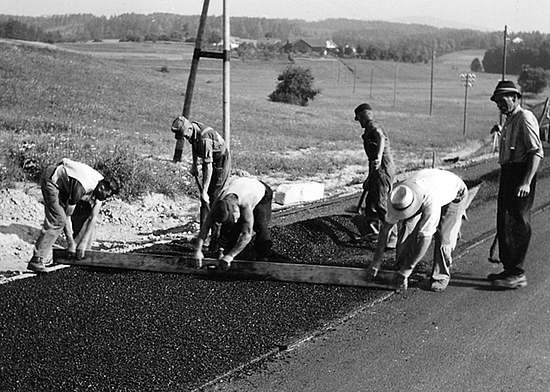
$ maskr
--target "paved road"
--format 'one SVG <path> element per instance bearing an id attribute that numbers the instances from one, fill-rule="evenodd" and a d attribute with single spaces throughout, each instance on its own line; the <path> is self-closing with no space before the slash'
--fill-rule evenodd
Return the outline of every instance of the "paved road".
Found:
<path id="1" fill-rule="evenodd" d="M 550 391 L 550 265 L 547 261 L 550 250 L 550 211 L 542 210 L 533 219 L 534 234 L 526 265 L 529 284 L 525 289 L 507 291 L 493 290 L 485 278 L 488 273 L 501 271 L 487 260 L 490 239 L 470 249 L 455 262 L 451 284 L 444 293 L 434 293 L 417 288 L 395 295 L 361 312 L 344 323 L 268 363 L 252 374 L 210 387 L 212 391 L 479 391 Z M 469 219 L 467 232 L 475 233 L 494 224 L 494 205 L 488 205 L 485 211 Z M 536 204 L 540 206 L 549 200 L 550 180 L 539 181 Z"/>

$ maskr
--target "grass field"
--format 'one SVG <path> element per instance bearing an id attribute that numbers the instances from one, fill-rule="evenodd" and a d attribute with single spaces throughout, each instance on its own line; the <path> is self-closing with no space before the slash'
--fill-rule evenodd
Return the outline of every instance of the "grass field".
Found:
<path id="1" fill-rule="evenodd" d="M 124 179 L 125 195 L 129 197 L 150 191 L 172 194 L 179 192 L 195 193 L 185 165 L 172 165 L 174 141 L 170 128 L 171 120 L 181 113 L 193 49 L 193 45 L 170 43 L 98 43 L 64 44 L 58 48 L 0 41 L 0 115 L 0 135 L 3 153 L 0 181 L 5 185 L 13 181 L 33 180 L 45 166 L 65 156 L 100 167 Z M 435 156 L 442 157 L 471 146 L 490 145 L 489 129 L 499 118 L 496 106 L 488 99 L 501 75 L 479 73 L 467 96 L 467 120 L 464 134 L 465 88 L 461 83 L 461 73 L 468 72 L 471 61 L 484 53 L 472 51 L 451 54 L 435 60 L 433 76 L 433 101 L 431 97 L 431 64 L 407 64 L 347 59 L 294 58 L 296 64 L 310 69 L 315 78 L 314 87 L 322 91 L 307 107 L 270 102 L 267 97 L 276 87 L 277 77 L 290 63 L 287 59 L 272 61 L 231 59 L 231 147 L 234 168 L 265 176 L 284 173 L 289 179 L 308 178 L 320 172 L 337 172 L 350 165 L 365 165 L 366 159 L 360 141 L 361 128 L 353 119 L 353 109 L 361 102 L 368 102 L 373 106 L 376 117 L 388 131 L 400 171 L 420 165 Z M 201 59 L 192 104 L 190 117 L 222 131 L 222 64 L 221 60 Z M 527 97 L 534 102 L 541 101 L 542 97 Z M 191 151 L 183 151 L 187 162 Z"/>

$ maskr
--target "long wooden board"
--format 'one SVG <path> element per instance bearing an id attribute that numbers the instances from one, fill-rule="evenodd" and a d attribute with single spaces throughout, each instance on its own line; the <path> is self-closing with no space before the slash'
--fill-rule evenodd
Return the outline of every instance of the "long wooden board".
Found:
<path id="1" fill-rule="evenodd" d="M 128 253 L 122 253 L 87 251 L 84 259 L 79 260 L 66 258 L 68 253 L 64 250 L 54 249 L 53 255 L 55 263 L 79 266 L 124 269 L 157 272 L 190 274 L 211 277 L 225 277 L 235 279 L 249 279 L 334 285 L 386 289 L 395 290 L 396 272 L 381 270 L 375 280 L 367 280 L 367 272 L 365 268 L 274 262 L 233 260 L 230 270 L 224 271 L 217 268 L 217 259 L 204 259 L 205 268 L 195 268 L 195 259 L 187 257 L 156 254 Z"/>

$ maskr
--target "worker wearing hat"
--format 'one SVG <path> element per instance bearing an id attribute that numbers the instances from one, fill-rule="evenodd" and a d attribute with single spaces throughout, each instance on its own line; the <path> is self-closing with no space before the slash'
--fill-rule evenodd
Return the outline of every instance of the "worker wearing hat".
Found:
<path id="1" fill-rule="evenodd" d="M 503 80 L 498 83 L 490 100 L 496 103 L 499 110 L 506 118 L 503 125 L 495 125 L 494 129 L 499 135 L 500 140 L 499 163 L 501 167 L 500 180 L 497 208 L 497 236 L 499 247 L 499 256 L 504 268 L 504 272 L 489 275 L 488 279 L 496 288 L 513 289 L 527 286 L 527 280 L 524 273 L 524 264 L 531 237 L 531 226 L 530 222 L 536 187 L 536 175 L 540 161 L 544 155 L 540 137 L 538 120 L 532 112 L 522 108 L 520 104 L 521 93 L 512 81 Z"/>
<path id="2" fill-rule="evenodd" d="M 214 203 L 203 224 L 197 237 L 195 257 L 199 268 L 201 267 L 203 258 L 202 246 L 210 228 L 217 223 L 221 224 L 220 236 L 218 242 L 220 247 L 218 257 L 222 269 L 229 269 L 234 258 L 241 253 L 251 241 L 255 232 L 254 247 L 257 260 L 266 260 L 273 244 L 268 226 L 271 219 L 273 191 L 267 184 L 254 178 L 240 177 L 231 181 Z"/>
<path id="3" fill-rule="evenodd" d="M 384 129 L 378 122 L 374 120 L 373 110 L 368 103 L 362 103 L 354 109 L 355 115 L 355 120 L 358 121 L 364 130 L 362 137 L 364 149 L 368 158 L 369 164 L 368 176 L 363 185 L 364 190 L 367 192 L 364 211 L 366 223 L 366 233 L 355 241 L 376 241 L 380 228 L 380 224 L 384 219 L 387 209 L 386 205 L 387 197 L 392 184 L 395 171 L 394 163 L 390 148 L 390 141 Z M 395 246 L 395 237 L 393 235 L 390 247 Z"/>
<path id="4" fill-rule="evenodd" d="M 190 173 L 196 179 L 200 194 L 201 206 L 200 221 L 202 225 L 212 202 L 216 199 L 225 185 L 230 175 L 230 157 L 229 150 L 225 141 L 219 133 L 213 129 L 199 122 L 192 122 L 183 116 L 179 116 L 173 121 L 171 129 L 175 134 L 176 139 L 181 140 L 187 140 L 191 146 L 192 154 L 192 162 Z M 200 157 L 202 163 L 202 181 L 198 180 L 198 172 L 197 165 Z"/>
<path id="5" fill-rule="evenodd" d="M 450 280 L 450 269 L 452 262 L 452 252 L 456 246 L 461 226 L 462 218 L 468 205 L 468 190 L 465 184 L 458 176 L 451 172 L 438 169 L 423 169 L 411 175 L 403 181 L 395 185 L 389 196 L 388 209 L 385 221 L 382 226 L 374 256 L 368 268 L 370 277 L 375 277 L 379 269 L 386 244 L 388 234 L 392 227 L 400 222 L 397 244 L 396 261 L 400 267 L 398 276 L 397 289 L 407 289 L 408 279 L 418 262 L 422 260 L 431 242 L 432 237 L 435 236 L 434 257 L 429 289 L 433 291 L 441 291 L 445 290 Z"/>

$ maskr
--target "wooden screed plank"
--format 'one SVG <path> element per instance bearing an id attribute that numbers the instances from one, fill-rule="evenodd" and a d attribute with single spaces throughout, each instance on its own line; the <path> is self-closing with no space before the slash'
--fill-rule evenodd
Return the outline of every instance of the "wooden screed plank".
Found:
<path id="1" fill-rule="evenodd" d="M 216 268 L 219 260 L 213 259 L 203 259 L 204 268 L 196 268 L 194 258 L 169 255 L 130 253 L 119 253 L 92 251 L 87 251 L 84 259 L 79 260 L 66 258 L 68 253 L 64 250 L 54 249 L 54 261 L 59 264 L 66 264 L 78 266 L 124 269 L 157 272 L 190 274 L 211 277 L 226 277 L 236 279 L 248 279 L 320 284 L 389 289 L 395 289 L 396 272 L 380 270 L 375 280 L 367 280 L 367 271 L 363 268 L 290 263 L 281 262 L 233 260 L 230 269 L 226 271 Z"/>

